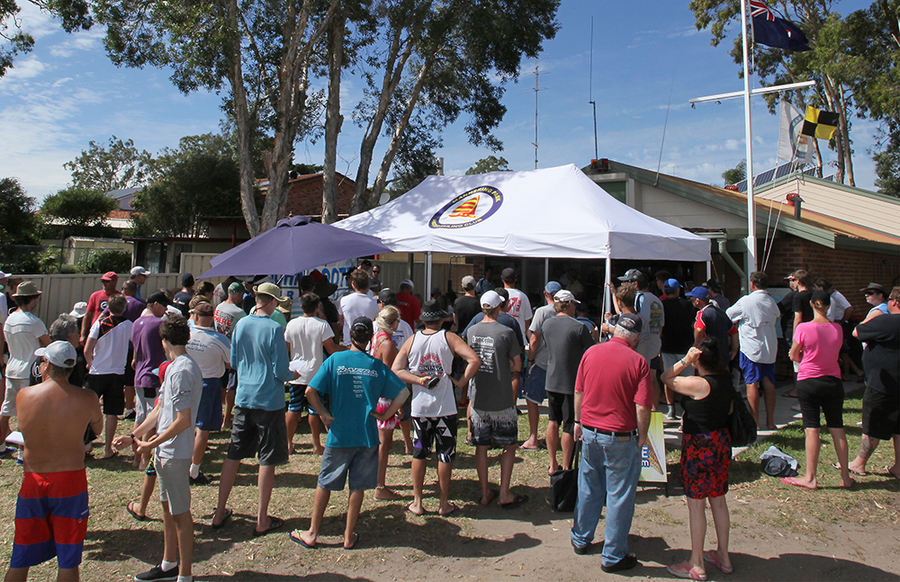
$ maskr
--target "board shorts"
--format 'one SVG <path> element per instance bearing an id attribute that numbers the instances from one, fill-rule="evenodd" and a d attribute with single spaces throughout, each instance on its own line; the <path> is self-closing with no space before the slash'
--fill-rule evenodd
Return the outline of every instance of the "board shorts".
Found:
<path id="1" fill-rule="evenodd" d="M 222 404 L 221 397 L 221 378 L 203 378 L 202 393 L 201 398 L 196 419 L 196 427 L 202 431 L 217 431 L 221 429 L 223 420 Z"/>
<path id="2" fill-rule="evenodd" d="M 550 391 L 547 392 L 549 410 L 548 417 L 549 421 L 554 422 L 560 425 L 564 433 L 569 434 L 573 434 L 574 430 L 574 394 L 566 394 Z"/>
<path id="3" fill-rule="evenodd" d="M 81 565 L 84 540 L 86 535 L 89 509 L 86 474 L 85 469 L 73 471 L 44 473 L 25 472 L 16 505 L 14 541 L 10 568 L 28 568 L 47 561 L 56 556 L 60 569 L 70 569 Z"/>
<path id="4" fill-rule="evenodd" d="M 489 446 L 494 445 L 502 447 L 513 446 L 517 443 L 518 434 L 516 409 L 513 407 L 497 411 L 479 411 L 473 406 L 471 412 L 471 423 L 472 441 L 475 446 Z"/>
<path id="5" fill-rule="evenodd" d="M 545 386 L 547 371 L 536 364 L 533 364 L 530 368 L 526 368 L 527 373 L 523 374 L 521 385 L 520 395 L 526 399 L 539 405 L 542 404 L 546 396 Z"/>
<path id="6" fill-rule="evenodd" d="M 125 383 L 125 374 L 111 374 L 93 375 L 89 374 L 86 381 L 87 387 L 91 389 L 103 402 L 103 414 L 109 416 L 118 416 L 123 414 L 125 409 L 124 389 Z"/>
<path id="7" fill-rule="evenodd" d="M 760 383 L 762 379 L 768 379 L 774 386 L 775 380 L 775 371 L 776 367 L 774 362 L 768 364 L 758 363 L 751 360 L 741 351 L 739 358 L 740 368 L 744 376 L 745 382 L 749 384 L 755 384 Z"/>
<path id="8" fill-rule="evenodd" d="M 358 491 L 377 488 L 378 456 L 379 446 L 370 447 L 325 447 L 317 483 L 318 487 L 330 491 L 342 491 L 349 476 L 349 487 L 351 491 Z"/>
<path id="9" fill-rule="evenodd" d="M 681 475 L 685 496 L 692 499 L 702 499 L 724 496 L 728 491 L 728 481 L 731 459 L 731 439 L 728 429 L 719 429 L 709 433 L 693 434 L 684 434 L 682 440 Z"/>
<path id="10" fill-rule="evenodd" d="M 455 457 L 458 426 L 458 419 L 455 414 L 441 417 L 413 417 L 412 421 L 414 432 L 414 443 L 413 458 L 419 460 L 425 460 L 429 458 L 433 444 L 440 463 L 451 463 Z"/>
<path id="11" fill-rule="evenodd" d="M 233 415 L 232 438 L 225 457 L 229 460 L 241 460 L 249 457 L 258 456 L 260 466 L 284 465 L 288 462 L 287 434 L 284 409 L 272 411 L 239 407 L 235 406 Z"/>

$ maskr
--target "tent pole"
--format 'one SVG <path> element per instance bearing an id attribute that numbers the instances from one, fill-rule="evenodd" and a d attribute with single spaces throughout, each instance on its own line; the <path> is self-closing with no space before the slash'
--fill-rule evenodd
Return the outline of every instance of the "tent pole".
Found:
<path id="1" fill-rule="evenodd" d="M 413 281 L 414 271 L 414 253 L 407 253 L 408 261 L 408 278 Z"/>
<path id="2" fill-rule="evenodd" d="M 430 299 L 430 297 L 432 286 L 432 275 L 433 257 L 431 251 L 427 251 L 426 255 L 425 274 L 425 291 L 423 294 L 423 298 L 427 298 L 426 300 Z"/>
<path id="3" fill-rule="evenodd" d="M 545 271 L 544 280 L 544 285 L 545 285 L 550 281 L 549 268 L 549 258 L 545 258 L 544 263 L 544 273 Z"/>
<path id="4" fill-rule="evenodd" d="M 611 291 L 609 287 L 612 278 L 611 271 L 611 257 L 607 256 L 605 267 L 605 276 L 603 308 L 603 314 L 611 311 L 611 304 L 612 300 Z"/>

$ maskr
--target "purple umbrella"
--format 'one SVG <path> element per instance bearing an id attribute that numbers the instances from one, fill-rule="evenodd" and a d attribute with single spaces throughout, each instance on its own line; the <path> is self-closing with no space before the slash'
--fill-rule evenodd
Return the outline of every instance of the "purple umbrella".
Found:
<path id="1" fill-rule="evenodd" d="M 337 261 L 376 254 L 393 252 L 376 237 L 358 233 L 311 221 L 309 217 L 296 216 L 280 220 L 273 228 L 209 260 L 212 268 L 199 277 L 274 275 L 293 275 L 309 269 Z"/>

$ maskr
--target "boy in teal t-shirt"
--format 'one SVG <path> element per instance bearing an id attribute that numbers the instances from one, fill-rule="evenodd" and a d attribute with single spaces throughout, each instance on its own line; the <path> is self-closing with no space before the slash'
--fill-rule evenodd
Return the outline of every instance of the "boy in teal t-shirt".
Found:
<path id="1" fill-rule="evenodd" d="M 366 348 L 373 334 L 373 321 L 366 317 L 358 317 L 350 328 L 351 350 L 333 354 L 324 362 L 307 388 L 306 395 L 309 401 L 329 430 L 317 485 L 309 531 L 295 530 L 289 534 L 292 540 L 308 548 L 315 547 L 318 532 L 332 491 L 342 491 L 349 475 L 349 498 L 344 543 L 345 549 L 352 549 L 360 538 L 354 530 L 366 489 L 375 489 L 377 481 L 379 437 L 375 420 L 388 420 L 398 411 L 409 395 L 404 383 L 382 362 L 368 355 Z M 379 398 L 392 399 L 391 406 L 381 415 L 375 412 Z M 330 412 L 323 406 L 320 396 L 328 394 L 330 401 Z"/>

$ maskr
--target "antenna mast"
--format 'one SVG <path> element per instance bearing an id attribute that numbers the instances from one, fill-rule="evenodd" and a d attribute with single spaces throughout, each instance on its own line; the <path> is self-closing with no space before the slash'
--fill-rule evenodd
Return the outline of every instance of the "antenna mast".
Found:
<path id="1" fill-rule="evenodd" d="M 535 136 L 533 144 L 535 151 L 534 162 L 536 170 L 538 166 L 538 92 L 547 89 L 543 87 L 539 87 L 539 66 L 536 58 L 534 74 L 535 76 L 535 85 L 533 90 L 535 95 Z"/>
<path id="2" fill-rule="evenodd" d="M 596 103 L 592 97 L 593 51 L 593 15 L 591 21 L 590 48 L 589 86 L 589 102 L 592 106 L 593 112 L 593 120 L 594 136 L 595 154 L 594 159 L 599 159 L 598 148 Z"/>

